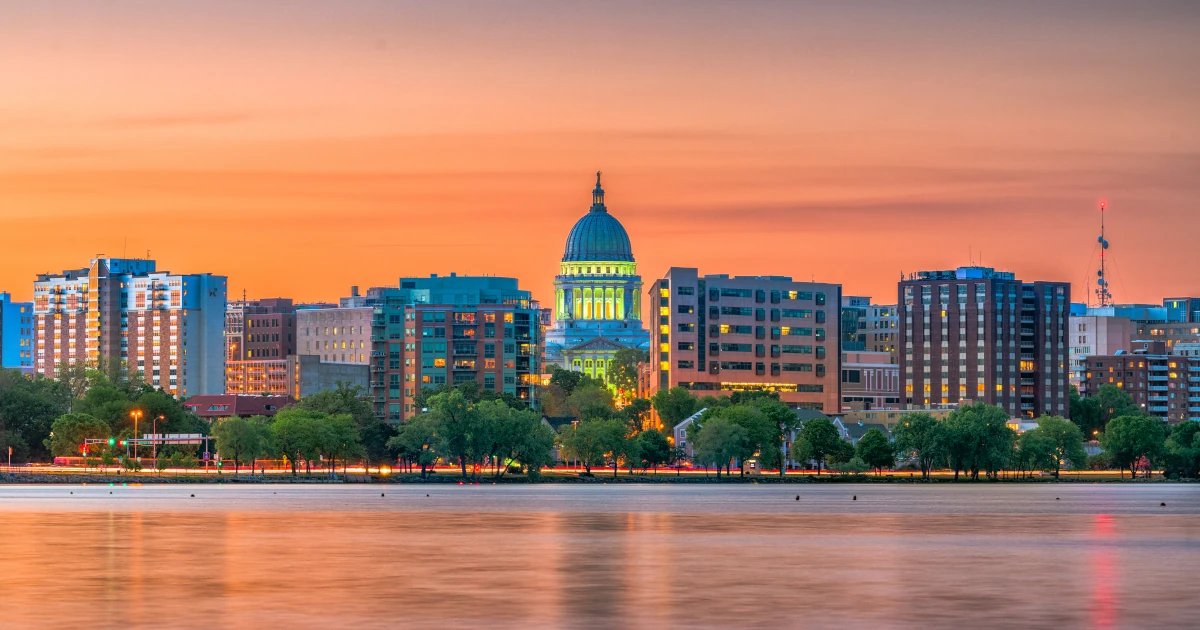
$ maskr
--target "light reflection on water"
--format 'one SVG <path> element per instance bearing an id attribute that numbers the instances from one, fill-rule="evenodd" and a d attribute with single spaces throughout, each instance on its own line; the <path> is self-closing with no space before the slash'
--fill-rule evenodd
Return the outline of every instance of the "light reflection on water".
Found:
<path id="1" fill-rule="evenodd" d="M 1196 570 L 1200 565 L 1200 485 L 977 485 L 712 486 L 708 485 L 394 486 L 286 486 L 0 487 L 0 627 L 473 627 L 501 628 L 624 627 L 1186 627 L 1195 625 Z"/>

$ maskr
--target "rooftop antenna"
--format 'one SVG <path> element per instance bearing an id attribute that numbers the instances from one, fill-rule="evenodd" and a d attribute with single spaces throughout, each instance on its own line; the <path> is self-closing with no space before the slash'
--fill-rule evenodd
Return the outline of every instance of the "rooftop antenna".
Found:
<path id="1" fill-rule="evenodd" d="M 1105 237 L 1105 219 L 1106 201 L 1101 201 L 1099 205 L 1101 216 L 1101 228 L 1098 242 L 1101 248 L 1100 255 L 1100 264 L 1097 274 L 1097 287 L 1094 292 L 1097 298 L 1100 307 L 1108 307 L 1112 302 L 1112 295 L 1109 289 L 1109 283 L 1106 276 L 1106 254 L 1109 244 Z"/>

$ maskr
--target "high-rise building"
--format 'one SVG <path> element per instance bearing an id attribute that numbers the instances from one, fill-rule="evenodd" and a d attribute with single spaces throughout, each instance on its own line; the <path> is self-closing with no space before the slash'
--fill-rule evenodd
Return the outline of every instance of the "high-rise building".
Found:
<path id="1" fill-rule="evenodd" d="M 0 367 L 15 369 L 31 374 L 33 370 L 33 302 L 14 302 L 8 292 L 0 292 Z"/>
<path id="2" fill-rule="evenodd" d="M 699 275 L 697 269 L 672 267 L 648 292 L 659 322 L 652 335 L 651 363 L 656 367 L 651 382 L 655 390 L 681 386 L 699 394 L 728 394 L 734 391 L 774 391 L 792 407 L 835 413 L 841 410 L 839 340 L 841 285 L 798 281 L 782 276 L 757 276 Z"/>
<path id="3" fill-rule="evenodd" d="M 897 311 L 895 305 L 887 305 L 873 304 L 870 297 L 856 296 L 843 296 L 841 308 L 842 350 L 849 352 L 856 351 L 887 352 L 891 363 L 897 363 L 896 343 Z"/>
<path id="4" fill-rule="evenodd" d="M 227 305 L 224 328 L 226 353 L 225 378 L 225 394 L 260 394 L 287 395 L 289 390 L 287 379 L 287 357 L 296 353 L 296 310 L 291 299 L 285 297 L 231 302 Z"/>
<path id="5" fill-rule="evenodd" d="M 620 222 L 607 211 L 598 173 L 597 179 L 589 212 L 578 220 L 569 233 L 555 284 L 554 324 L 546 333 L 546 364 L 584 373 L 605 380 L 614 354 L 623 348 L 648 349 L 649 334 L 642 324 L 641 283 L 627 232 Z"/>
<path id="6" fill-rule="evenodd" d="M 901 319 L 898 341 L 904 402 L 913 406 L 931 406 L 981 401 L 1003 407 L 1012 416 L 1068 415 L 1068 347 L 1067 342 L 1070 295 L 1070 283 L 1039 281 L 1025 284 L 1009 272 L 998 272 L 991 268 L 973 266 L 944 271 L 925 271 L 914 274 L 897 285 Z"/>
<path id="7" fill-rule="evenodd" d="M 142 373 L 148 383 L 178 397 L 224 392 L 224 321 L 227 285 L 226 277 L 207 274 L 175 274 L 157 271 L 155 260 L 108 258 L 95 258 L 88 268 L 39 275 L 34 285 L 34 370 L 53 378 L 59 365 L 116 365 Z"/>
<path id="8" fill-rule="evenodd" d="M 364 364 L 369 365 L 369 388 L 377 416 L 398 423 L 419 412 L 414 402 L 421 388 L 473 381 L 488 390 L 506 392 L 531 405 L 535 404 L 543 347 L 540 305 L 514 279 L 488 276 L 451 276 L 400 279 L 399 287 L 372 287 L 362 296 L 354 288 L 350 297 L 342 299 L 340 307 L 298 312 L 298 355 L 318 355 L 323 363 Z M 314 374 L 315 365 L 295 372 Z"/>

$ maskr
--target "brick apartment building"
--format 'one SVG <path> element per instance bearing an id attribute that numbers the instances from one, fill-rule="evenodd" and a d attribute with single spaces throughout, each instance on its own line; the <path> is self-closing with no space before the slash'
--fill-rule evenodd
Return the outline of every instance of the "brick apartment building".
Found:
<path id="1" fill-rule="evenodd" d="M 226 277 L 207 274 L 175 274 L 157 271 L 155 260 L 110 258 L 95 258 L 88 268 L 38 275 L 34 285 L 34 371 L 49 377 L 55 376 L 60 365 L 113 363 L 142 373 L 148 383 L 178 397 L 224 392 L 224 349 L 223 338 L 227 283 Z"/>
<path id="2" fill-rule="evenodd" d="M 287 370 L 287 357 L 296 353 L 296 308 L 290 298 L 269 298 L 228 303 L 225 316 L 225 345 L 226 351 L 225 394 L 261 394 L 288 395 Z"/>
<path id="3" fill-rule="evenodd" d="M 1003 407 L 1011 416 L 1068 415 L 1068 347 L 1066 342 L 1070 304 L 1070 284 L 1061 282 L 1021 282 L 1011 273 L 984 267 L 961 267 L 955 270 L 919 272 L 898 283 L 900 368 L 904 386 L 902 397 L 908 406 L 926 406 L 981 401 Z"/>

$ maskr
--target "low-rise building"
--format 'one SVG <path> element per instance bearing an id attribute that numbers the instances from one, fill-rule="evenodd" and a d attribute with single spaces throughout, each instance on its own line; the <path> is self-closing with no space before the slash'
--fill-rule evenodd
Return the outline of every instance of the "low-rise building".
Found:
<path id="1" fill-rule="evenodd" d="M 879 351 L 842 351 L 841 384 L 842 410 L 898 408 L 901 404 L 900 391 L 900 376 L 899 365 L 892 363 L 891 353 Z"/>
<path id="2" fill-rule="evenodd" d="M 182 406 L 188 411 L 209 422 L 233 417 L 272 416 L 292 402 L 291 398 L 283 396 L 242 395 L 234 394 L 193 395 L 182 402 Z"/>
<path id="3" fill-rule="evenodd" d="M 1081 392 L 1084 396 L 1095 395 L 1103 385 L 1113 385 L 1126 391 L 1137 405 L 1148 413 L 1171 423 L 1175 423 L 1187 420 L 1200 421 L 1200 357 L 1172 355 L 1164 352 L 1165 344 L 1160 343 L 1149 347 L 1150 353 L 1122 353 L 1114 355 L 1087 357 L 1087 369 Z"/>

